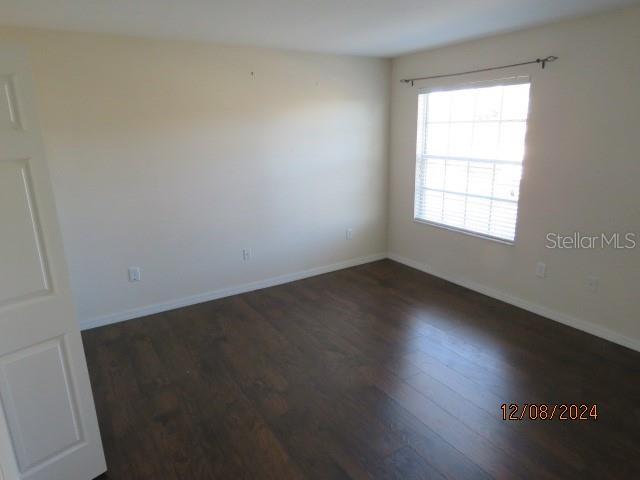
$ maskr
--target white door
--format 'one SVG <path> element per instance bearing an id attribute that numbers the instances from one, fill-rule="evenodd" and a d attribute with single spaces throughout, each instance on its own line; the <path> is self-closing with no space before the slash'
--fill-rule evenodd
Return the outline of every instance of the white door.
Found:
<path id="1" fill-rule="evenodd" d="M 106 469 L 83 348 L 72 302 L 66 266 L 51 186 L 35 111 L 34 91 L 25 53 L 17 50 L 0 48 L 0 469 L 0 479 L 59 480 L 86 480 L 96 477 Z"/>

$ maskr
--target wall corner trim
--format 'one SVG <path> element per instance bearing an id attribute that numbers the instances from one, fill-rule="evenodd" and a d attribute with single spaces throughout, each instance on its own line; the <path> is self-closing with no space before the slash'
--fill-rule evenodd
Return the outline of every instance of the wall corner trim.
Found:
<path id="1" fill-rule="evenodd" d="M 631 349 L 640 352 L 640 340 L 630 338 L 607 328 L 549 308 L 472 281 L 442 273 L 425 263 L 413 260 L 393 252 L 369 255 L 309 269 L 215 290 L 160 303 L 87 319 L 80 321 L 80 330 L 86 330 L 179 308 L 295 281 L 388 258 L 397 262 L 477 292 L 585 332 Z"/>
<path id="2" fill-rule="evenodd" d="M 585 320 L 553 310 L 549 308 L 492 288 L 458 277 L 442 273 L 425 263 L 413 260 L 389 251 L 387 258 L 466 288 L 515 306 L 571 327 L 631 349 L 640 352 L 640 340 L 627 337 L 617 332 Z"/>
<path id="3" fill-rule="evenodd" d="M 373 262 L 387 258 L 387 253 L 377 253 L 305 270 L 281 275 L 247 283 L 219 289 L 176 299 L 169 301 L 86 319 L 79 322 L 80 330 L 86 330 L 124 321 L 180 308 L 226 297 L 270 287 L 339 270 Z"/>

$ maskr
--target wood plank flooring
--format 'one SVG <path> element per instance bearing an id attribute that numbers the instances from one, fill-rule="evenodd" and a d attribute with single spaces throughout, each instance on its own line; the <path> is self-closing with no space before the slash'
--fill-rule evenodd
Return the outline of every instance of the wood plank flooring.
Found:
<path id="1" fill-rule="evenodd" d="M 640 478 L 640 354 L 446 282 L 391 261 L 387 260 L 84 332 L 83 336 L 109 470 L 105 480 L 291 479 L 490 479 L 625 479 Z M 502 420 L 502 403 L 597 404 L 598 420 Z"/>

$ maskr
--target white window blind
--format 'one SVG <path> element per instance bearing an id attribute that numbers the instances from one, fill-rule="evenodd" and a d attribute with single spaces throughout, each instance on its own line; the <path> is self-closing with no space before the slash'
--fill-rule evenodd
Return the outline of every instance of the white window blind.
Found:
<path id="1" fill-rule="evenodd" d="M 452 90 L 423 93 L 419 96 L 415 200 L 414 219 L 512 242 L 515 237 L 520 182 L 521 178 L 529 100 L 529 80 L 519 77 L 499 82 Z"/>

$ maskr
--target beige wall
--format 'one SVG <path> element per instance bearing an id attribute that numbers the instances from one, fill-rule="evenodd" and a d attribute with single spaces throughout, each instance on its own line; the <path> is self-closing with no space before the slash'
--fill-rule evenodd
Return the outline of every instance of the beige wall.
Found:
<path id="1" fill-rule="evenodd" d="M 640 8 L 581 19 L 401 57 L 393 61 L 392 90 L 389 249 L 399 259 L 453 280 L 635 348 L 640 348 L 640 245 L 634 250 L 550 250 L 544 247 L 546 232 L 598 234 L 602 232 L 640 232 Z M 516 245 L 510 246 L 417 223 L 412 220 L 416 129 L 417 89 L 399 83 L 400 78 L 516 62 L 553 54 L 561 59 L 543 71 L 535 67 L 513 71 L 530 73 L 532 80 L 531 103 L 524 176 L 522 181 Z M 600 276 L 600 288 L 595 294 L 586 287 L 587 275 Z M 547 279 L 535 277 L 536 261 L 547 263 Z M 509 72 L 493 73 L 502 77 Z"/>
<path id="2" fill-rule="evenodd" d="M 80 321 L 87 325 L 129 317 L 183 303 L 200 300 L 223 289 L 278 276 L 329 265 L 386 251 L 389 61 L 384 60 L 149 40 L 93 34 L 53 33 L 48 31 L 0 29 L 0 43 L 27 45 L 36 82 L 40 116 Z M 142 282 L 129 284 L 126 269 L 131 265 L 142 267 Z M 242 248 L 252 248 L 253 259 L 243 263 Z M 353 228 L 353 240 L 345 241 L 345 228 Z"/>
<path id="3" fill-rule="evenodd" d="M 640 349 L 639 251 L 545 249 L 546 232 L 597 234 L 601 232 L 640 232 L 639 182 L 640 178 L 640 9 L 634 8 L 395 58 L 390 83 L 390 61 L 100 35 L 0 28 L 0 43 L 28 46 L 37 85 L 38 103 L 80 319 L 86 326 L 126 318 L 259 285 L 262 280 L 294 278 L 298 272 L 366 259 L 388 250 L 394 258 L 612 340 Z M 561 59 L 544 71 L 534 67 L 505 72 L 532 75 L 531 111 L 516 245 L 510 246 L 412 222 L 417 90 L 399 83 L 400 78 L 518 61 L 552 53 Z M 125 271 L 130 264 L 142 267 L 142 283 L 128 283 Z M 538 260 L 547 263 L 548 277 L 540 280 L 533 273 Z M 591 293 L 586 284 L 588 274 L 600 276 L 599 291 Z M 387 163 L 389 90 L 391 94 L 390 164 Z M 242 248 L 252 248 L 253 259 L 242 262 Z M 344 240 L 347 227 L 354 228 L 354 240 Z"/>

